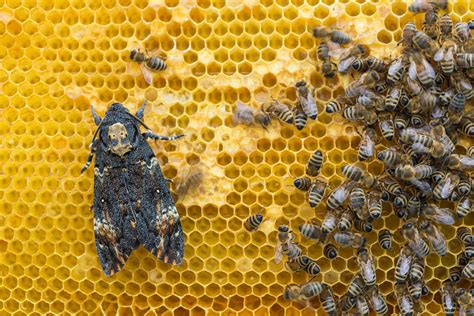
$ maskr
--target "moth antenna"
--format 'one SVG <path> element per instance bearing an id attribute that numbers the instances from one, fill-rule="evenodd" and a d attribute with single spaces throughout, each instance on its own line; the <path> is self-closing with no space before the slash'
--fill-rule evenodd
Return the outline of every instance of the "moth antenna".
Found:
<path id="1" fill-rule="evenodd" d="M 93 106 L 91 104 L 91 112 L 93 116 L 94 121 L 97 127 L 101 123 L 102 119 L 95 111 Z"/>

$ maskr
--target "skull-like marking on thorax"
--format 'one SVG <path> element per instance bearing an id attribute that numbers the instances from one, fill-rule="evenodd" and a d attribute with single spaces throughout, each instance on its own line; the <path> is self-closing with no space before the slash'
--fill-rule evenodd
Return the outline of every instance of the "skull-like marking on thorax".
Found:
<path id="1" fill-rule="evenodd" d="M 115 154 L 122 156 L 131 150 L 132 148 L 130 140 L 128 137 L 128 133 L 126 127 L 121 123 L 115 123 L 109 127 L 108 131 L 108 135 L 110 143 L 110 151 Z"/>

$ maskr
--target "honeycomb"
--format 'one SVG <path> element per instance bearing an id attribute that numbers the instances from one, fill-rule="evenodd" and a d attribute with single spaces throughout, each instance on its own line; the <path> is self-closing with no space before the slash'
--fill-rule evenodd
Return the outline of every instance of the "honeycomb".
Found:
<path id="1" fill-rule="evenodd" d="M 333 187 L 342 182 L 339 165 L 357 162 L 356 147 L 360 139 L 353 127 L 338 116 L 331 116 L 323 112 L 323 103 L 342 92 L 344 79 L 326 80 L 315 66 L 315 43 L 310 30 L 317 25 L 336 26 L 349 32 L 357 41 L 370 45 L 375 55 L 390 55 L 401 35 L 401 26 L 414 19 L 420 26 L 422 17 L 408 12 L 405 1 L 325 0 L 197 0 L 39 1 L 2 0 L 0 12 L 0 113 L 0 250 L 0 313 L 24 315 L 61 314 L 218 315 L 223 314 L 262 315 L 282 313 L 314 315 L 314 308 L 283 300 L 284 285 L 305 282 L 307 277 L 302 273 L 291 274 L 273 261 L 277 225 L 289 224 L 293 229 L 315 217 L 321 220 L 325 212 L 321 206 L 315 212 L 306 203 L 304 194 L 291 188 L 292 178 L 303 175 L 307 159 L 318 147 L 328 155 L 321 173 Z M 159 134 L 187 133 L 184 140 L 151 144 L 161 160 L 165 175 L 172 180 L 182 175 L 182 170 L 199 166 L 205 174 L 204 183 L 177 203 L 186 237 L 185 260 L 179 268 L 166 265 L 141 248 L 135 251 L 121 272 L 108 279 L 102 272 L 96 255 L 91 208 L 93 196 L 92 171 L 79 175 L 88 154 L 88 146 L 95 128 L 89 110 L 91 103 L 101 115 L 112 102 L 121 102 L 134 111 L 145 98 L 151 102 L 144 121 Z M 255 105 L 282 94 L 295 101 L 294 82 L 304 78 L 312 84 L 319 100 L 319 118 L 302 131 L 274 122 L 268 131 L 258 127 L 232 126 L 232 109 L 237 100 Z M 432 293 L 422 299 L 426 315 L 441 313 L 439 290 L 462 247 L 455 239 L 455 227 L 444 225 L 440 228 L 449 241 L 449 253 L 441 258 L 434 254 L 428 255 L 425 279 Z M 336 295 L 342 295 L 354 273 L 360 270 L 350 251 L 340 249 L 338 258 L 331 261 L 322 256 L 322 248 L 302 239 L 305 251 L 318 260 L 322 272 L 318 279 L 332 286 Z M 393 232 L 399 225 L 399 218 L 391 215 L 375 222 L 374 232 L 367 234 L 371 251 L 377 259 L 377 277 L 381 292 L 387 297 L 391 314 L 396 303 L 391 293 L 394 280 L 394 261 L 399 250 L 384 252 L 377 244 L 376 231 L 385 227 Z M 168 56 L 168 70 L 155 74 L 151 86 L 146 83 L 138 66 L 129 62 L 129 50 L 139 47 Z M 448 8 L 454 19 L 466 21 L 474 17 L 474 2 L 456 1 Z M 247 216 L 262 211 L 267 218 L 259 231 L 249 234 L 242 226 Z M 368 170 L 378 174 L 383 169 L 380 162 L 369 163 Z M 473 216 L 463 219 L 463 225 L 473 225 Z"/>

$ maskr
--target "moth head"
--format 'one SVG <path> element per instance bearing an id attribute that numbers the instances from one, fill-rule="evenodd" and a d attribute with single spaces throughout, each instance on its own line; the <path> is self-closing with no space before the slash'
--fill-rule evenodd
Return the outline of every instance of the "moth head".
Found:
<path id="1" fill-rule="evenodd" d="M 107 135 L 109 146 L 109 150 L 113 153 L 122 156 L 124 155 L 132 149 L 130 133 L 127 129 L 124 124 L 118 122 L 108 126 Z"/>

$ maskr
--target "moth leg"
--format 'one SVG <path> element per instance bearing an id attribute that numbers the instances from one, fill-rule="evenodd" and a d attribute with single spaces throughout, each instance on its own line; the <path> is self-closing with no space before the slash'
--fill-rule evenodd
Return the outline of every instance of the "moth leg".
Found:
<path id="1" fill-rule="evenodd" d="M 90 165 L 92 161 L 93 157 L 96 152 L 97 148 L 97 140 L 94 140 L 91 145 L 91 150 L 88 157 L 86 162 L 84 166 L 81 170 L 81 174 L 85 172 Z"/>
<path id="2" fill-rule="evenodd" d="M 147 100 L 144 100 L 144 101 L 139 109 L 136 113 L 137 118 L 139 118 L 141 120 L 145 119 L 144 118 L 144 111 L 147 104 Z"/>
<path id="3" fill-rule="evenodd" d="M 145 138 L 148 138 L 156 140 L 173 140 L 178 139 L 186 135 L 182 134 L 171 136 L 163 136 L 155 134 L 150 132 L 147 132 L 142 134 Z"/>

